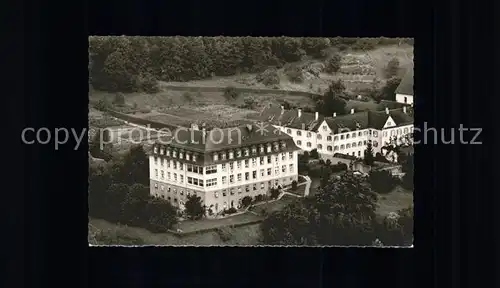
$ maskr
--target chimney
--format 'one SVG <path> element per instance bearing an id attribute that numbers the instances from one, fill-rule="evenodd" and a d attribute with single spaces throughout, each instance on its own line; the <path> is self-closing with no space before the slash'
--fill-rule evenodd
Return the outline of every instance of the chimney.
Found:
<path id="1" fill-rule="evenodd" d="M 350 114 L 354 114 L 354 109 L 352 108 L 350 112 Z"/>
<path id="2" fill-rule="evenodd" d="M 319 118 L 319 112 L 315 112 L 315 120 L 317 121 Z"/>
<path id="3" fill-rule="evenodd" d="M 337 113 L 335 111 L 333 114 L 333 117 L 336 117 L 337 115 Z"/>
<path id="4" fill-rule="evenodd" d="M 281 105 L 281 114 L 285 113 L 284 112 L 284 107 L 285 106 Z"/>
<path id="5" fill-rule="evenodd" d="M 300 118 L 302 114 L 302 109 L 298 109 L 298 117 Z"/>
<path id="6" fill-rule="evenodd" d="M 387 106 L 385 109 L 386 114 L 389 114 L 389 109 Z"/>
<path id="7" fill-rule="evenodd" d="M 405 106 L 403 106 L 403 111 L 406 115 L 407 111 L 407 107 Z"/>
<path id="8" fill-rule="evenodd" d="M 204 139 L 206 136 L 206 128 L 204 127 L 202 129 L 202 133 Z"/>

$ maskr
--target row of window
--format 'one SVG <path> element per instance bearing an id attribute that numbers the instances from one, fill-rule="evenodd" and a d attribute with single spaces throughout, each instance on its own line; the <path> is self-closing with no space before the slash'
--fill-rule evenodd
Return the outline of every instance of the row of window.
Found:
<path id="1" fill-rule="evenodd" d="M 392 136 L 406 134 L 413 131 L 413 129 L 407 127 L 402 130 L 401 128 L 397 129 L 391 130 L 389 135 Z M 384 131 L 383 133 L 383 137 L 387 137 L 388 135 L 388 131 Z"/>
<path id="2" fill-rule="evenodd" d="M 226 163 L 222 164 L 222 171 L 225 172 L 227 171 L 227 167 L 229 164 L 229 169 L 232 171 L 235 167 L 234 163 L 236 162 L 236 169 L 242 169 L 242 167 L 249 168 L 250 168 L 250 159 L 247 159 L 243 161 L 237 161 L 226 164 Z M 270 164 L 272 163 L 272 155 L 271 157 L 270 155 L 266 157 L 254 158 L 251 159 L 252 163 L 252 167 L 257 167 L 259 162 L 260 166 L 261 165 Z M 285 162 L 286 158 L 286 153 L 282 153 L 279 155 L 275 155 L 274 157 L 276 164 L 280 159 Z M 288 157 L 289 161 L 293 159 L 293 152 L 289 152 Z"/>
<path id="3" fill-rule="evenodd" d="M 230 195 L 235 195 L 235 193 L 241 194 L 243 191 L 242 187 L 237 187 L 239 188 L 234 188 L 226 189 L 222 190 L 222 197 L 226 197 L 228 194 L 228 190 Z M 258 186 L 258 182 L 252 185 L 253 186 L 247 185 L 245 187 L 245 192 L 250 192 L 251 190 L 256 191 L 257 191 Z M 278 179 L 274 180 L 275 187 L 279 185 L 280 181 L 281 180 Z M 217 198 L 220 196 L 219 191 L 215 191 L 217 192 L 214 192 L 214 197 Z M 260 188 L 262 191 L 265 187 L 264 183 L 260 183 Z M 268 181 L 269 188 L 270 186 L 271 188 L 273 181 Z M 290 181 L 293 181 L 293 177 L 289 177 Z M 286 179 L 282 179 L 283 183 L 287 180 Z"/>
<path id="4" fill-rule="evenodd" d="M 253 170 L 250 178 L 250 172 L 245 172 L 244 176 L 245 181 L 258 179 L 258 177 L 257 170 Z M 276 176 L 280 175 L 280 170 L 282 174 L 283 173 L 287 173 L 287 166 L 282 164 L 281 169 L 277 165 L 274 170 L 274 175 Z M 260 177 L 271 176 L 272 176 L 272 168 L 267 168 L 267 172 L 265 169 L 260 169 Z M 239 172 L 236 176 L 236 181 L 240 182 L 244 179 L 242 178 L 243 174 Z M 288 165 L 289 173 L 293 173 L 294 171 L 294 164 L 290 164 Z M 235 175 L 230 175 L 229 178 L 229 183 L 234 183 L 235 181 Z M 227 184 L 227 176 L 222 176 L 222 185 Z"/>
<path id="5" fill-rule="evenodd" d="M 274 147 L 274 151 L 279 151 L 281 147 L 281 149 L 285 149 L 286 148 L 286 144 L 285 142 L 281 142 L 279 143 L 270 144 L 264 145 L 260 145 L 259 148 L 255 147 L 255 146 L 250 149 L 250 148 L 239 149 L 234 152 L 233 151 L 225 152 L 217 152 L 213 154 L 213 159 L 214 161 L 230 159 L 237 158 L 245 156 L 246 157 L 250 156 L 250 150 L 253 155 L 257 154 L 258 149 L 260 154 L 266 152 L 270 153 L 273 151 L 273 147 Z"/>
<path id="6" fill-rule="evenodd" d="M 164 167 L 166 161 L 166 167 L 175 169 L 184 170 L 184 164 L 178 161 L 170 160 L 161 158 L 160 161 L 160 166 Z M 157 165 L 158 165 L 158 157 L 156 156 L 154 156 L 154 164 Z M 188 166 L 189 168 L 189 165 Z"/>
<path id="7" fill-rule="evenodd" d="M 333 141 L 338 141 L 340 136 L 340 140 L 348 139 L 353 138 L 360 137 L 364 134 L 365 135 L 373 135 L 374 137 L 378 137 L 378 131 L 373 130 L 366 130 L 362 132 L 361 131 L 349 133 L 349 134 L 342 135 L 336 136 L 333 137 Z M 406 134 L 409 132 L 409 128 L 407 127 L 403 129 L 404 130 L 398 129 L 396 133 L 395 130 L 390 131 L 390 135 L 392 136 L 398 134 L 396 135 L 401 135 L 402 133 Z M 317 134 L 317 138 L 318 140 L 322 140 L 322 136 L 321 134 Z M 301 136 L 302 132 L 298 129 L 296 133 L 298 135 L 296 136 Z M 332 141 L 332 136 L 327 136 L 327 141 Z M 312 135 L 311 132 L 307 132 L 307 136 L 309 139 Z M 292 133 L 291 129 L 287 129 L 287 134 L 292 134 Z M 387 131 L 383 131 L 383 136 L 386 137 L 387 135 Z M 323 126 L 323 130 L 327 131 L 327 126 Z"/>
<path id="8" fill-rule="evenodd" d="M 154 149 L 154 154 L 167 155 L 165 156 L 176 158 L 188 160 L 192 160 L 194 162 L 198 161 L 197 160 L 197 155 L 195 154 L 191 155 L 191 154 L 169 149 L 166 149 L 163 147 L 154 146 L 153 151 Z"/>
<path id="9" fill-rule="evenodd" d="M 356 142 L 345 144 L 346 145 L 343 144 L 339 146 L 337 145 L 333 146 L 333 151 L 337 151 L 347 149 L 353 148 L 360 147 L 363 145 L 367 145 L 367 141 L 365 140 L 363 141 L 359 141 L 357 144 Z M 374 147 L 378 147 L 378 142 L 376 141 L 372 141 L 373 148 Z M 318 144 L 317 147 L 318 150 L 322 150 L 323 149 L 323 145 L 322 144 Z M 332 151 L 332 146 L 330 145 L 327 146 L 327 151 Z"/>
<path id="10" fill-rule="evenodd" d="M 179 180 L 180 183 L 184 183 L 184 176 L 180 174 L 178 179 L 178 174 L 176 173 L 167 172 L 166 175 L 166 179 L 172 181 L 176 182 Z M 161 170 L 160 171 L 160 178 L 161 180 L 165 180 L 165 171 Z M 155 178 L 159 179 L 158 169 L 156 169 L 154 170 L 155 174 Z"/>

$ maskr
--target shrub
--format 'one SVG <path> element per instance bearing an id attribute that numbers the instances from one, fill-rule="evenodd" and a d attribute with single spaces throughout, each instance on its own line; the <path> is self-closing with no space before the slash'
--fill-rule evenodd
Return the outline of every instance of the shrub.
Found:
<path id="1" fill-rule="evenodd" d="M 293 64 L 295 65 L 290 65 L 286 67 L 284 72 L 287 77 L 290 81 L 295 83 L 299 83 L 303 82 L 303 75 L 302 71 L 301 66 Z"/>
<path id="2" fill-rule="evenodd" d="M 189 103 L 193 101 L 194 100 L 192 95 L 190 94 L 192 93 L 190 93 L 186 91 L 186 92 L 183 93 L 183 99 L 187 102 Z"/>
<path id="3" fill-rule="evenodd" d="M 380 194 L 387 194 L 391 192 L 396 186 L 398 182 L 392 175 L 389 171 L 379 170 L 381 171 L 376 171 L 372 170 L 369 174 L 369 181 L 373 190 Z"/>
<path id="4" fill-rule="evenodd" d="M 254 202 L 256 203 L 264 201 L 264 199 L 265 199 L 263 194 L 258 194 L 260 195 L 256 195 L 254 198 Z"/>
<path id="5" fill-rule="evenodd" d="M 116 93 L 115 95 L 112 103 L 115 105 L 121 106 L 125 105 L 125 98 L 123 93 L 119 92 L 120 93 Z"/>
<path id="6" fill-rule="evenodd" d="M 298 185 L 297 181 L 293 180 L 295 181 L 292 181 L 292 185 L 291 189 L 295 191 L 296 190 L 297 190 Z"/>
<path id="7" fill-rule="evenodd" d="M 233 214 L 237 212 L 236 208 L 232 207 L 228 209 L 227 209 L 224 211 L 226 215 L 227 214 Z"/>
<path id="8" fill-rule="evenodd" d="M 243 207 L 248 207 L 252 202 L 252 198 L 249 196 L 245 196 L 242 200 L 241 202 Z"/>
<path id="9" fill-rule="evenodd" d="M 235 87 L 231 86 L 229 86 L 224 89 L 223 96 L 229 101 L 233 100 L 237 98 L 239 94 Z"/>
<path id="10" fill-rule="evenodd" d="M 310 157 L 314 159 L 319 159 L 319 154 L 317 150 L 318 149 L 313 149 L 310 153 Z"/>
<path id="11" fill-rule="evenodd" d="M 270 86 L 277 85 L 280 83 L 280 79 L 278 75 L 278 71 L 276 68 L 272 67 L 267 69 L 263 72 L 257 75 L 256 78 L 257 81 L 262 83 L 266 86 Z"/>
<path id="12" fill-rule="evenodd" d="M 270 197 L 273 199 L 276 199 L 280 194 L 280 190 L 277 188 L 271 188 L 269 192 L 270 193 Z"/>
<path id="13" fill-rule="evenodd" d="M 222 227 L 224 228 L 219 228 L 215 229 L 215 231 L 223 242 L 227 242 L 228 241 L 232 238 L 232 234 L 228 231 L 228 228 L 226 228 Z"/>
<path id="14" fill-rule="evenodd" d="M 342 58 L 341 58 L 340 54 L 336 53 L 333 56 L 328 59 L 327 60 L 325 64 L 325 71 L 328 73 L 335 73 L 339 71 L 341 67 L 341 62 Z"/>

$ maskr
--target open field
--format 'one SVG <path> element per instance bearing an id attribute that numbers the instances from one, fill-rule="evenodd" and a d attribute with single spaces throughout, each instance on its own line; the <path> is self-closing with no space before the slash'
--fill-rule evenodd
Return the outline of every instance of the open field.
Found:
<path id="1" fill-rule="evenodd" d="M 184 233 L 189 233 L 195 231 L 206 230 L 218 228 L 228 226 L 239 225 L 263 220 L 264 218 L 249 212 L 221 219 L 203 219 L 194 221 L 192 220 L 186 220 L 178 223 L 174 228 L 174 230 L 179 229 Z"/>
<path id="2" fill-rule="evenodd" d="M 378 202 L 379 206 L 377 210 L 377 214 L 381 216 L 386 216 L 392 212 L 397 212 L 398 210 L 406 208 L 413 204 L 413 193 L 402 188 L 398 186 L 391 193 L 384 195 L 379 195 L 379 200 Z"/>
<path id="3" fill-rule="evenodd" d="M 230 239 L 224 242 L 216 231 L 207 232 L 180 237 L 167 233 L 152 233 L 142 228 L 122 226 L 123 225 L 117 225 L 101 219 L 90 219 L 91 233 L 99 230 L 110 231 L 118 231 L 122 234 L 127 235 L 128 237 L 141 239 L 145 245 L 170 245 L 174 246 L 182 245 L 205 246 L 236 245 L 256 245 L 259 243 L 260 233 L 260 229 L 259 224 L 256 224 L 234 228 L 224 228 L 224 231 L 230 235 Z M 105 245 L 103 242 L 101 245 Z"/>
<path id="4" fill-rule="evenodd" d="M 284 195 L 280 200 L 252 207 L 250 210 L 257 213 L 262 215 L 267 213 L 268 214 L 272 213 L 276 211 L 282 210 L 285 206 L 298 200 L 299 198 L 292 196 L 288 195 Z"/>

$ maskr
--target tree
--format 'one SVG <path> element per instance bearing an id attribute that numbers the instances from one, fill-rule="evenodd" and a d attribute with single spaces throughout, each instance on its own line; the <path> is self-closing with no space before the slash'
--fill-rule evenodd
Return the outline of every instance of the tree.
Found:
<path id="1" fill-rule="evenodd" d="M 316 195 L 311 198 L 304 198 L 287 206 L 283 210 L 274 212 L 265 219 L 261 226 L 264 244 L 275 245 L 370 245 L 375 239 L 372 229 L 375 218 L 377 196 L 365 182 L 363 178 L 356 176 L 351 173 L 344 173 L 339 180 L 330 180 L 324 187 L 320 188 Z"/>
<path id="2" fill-rule="evenodd" d="M 316 159 L 320 158 L 319 157 L 319 154 L 317 150 L 318 149 L 314 149 L 312 150 L 311 150 L 310 154 L 309 154 L 311 158 Z"/>
<path id="3" fill-rule="evenodd" d="M 257 101 L 253 98 L 255 97 L 250 96 L 246 96 L 244 99 L 244 108 L 250 109 L 254 109 L 256 107 L 257 103 Z"/>
<path id="4" fill-rule="evenodd" d="M 149 201 L 150 195 L 149 187 L 142 184 L 135 183 L 130 187 L 128 192 L 125 196 L 124 201 L 120 204 L 121 212 L 121 216 L 124 222 L 130 225 L 137 225 L 142 226 L 147 225 L 148 215 L 149 211 L 146 210 L 148 199 Z"/>
<path id="5" fill-rule="evenodd" d="M 137 145 L 130 148 L 129 152 L 124 156 L 123 163 L 117 170 L 118 170 L 115 176 L 116 182 L 124 183 L 130 185 L 137 183 L 145 185 L 149 185 L 149 159 L 141 145 Z"/>
<path id="6" fill-rule="evenodd" d="M 205 210 L 202 204 L 201 203 L 201 197 L 197 196 L 193 194 L 193 195 L 188 196 L 185 205 L 185 211 L 188 216 L 191 220 L 196 220 L 200 219 L 204 216 Z"/>
<path id="7" fill-rule="evenodd" d="M 389 78 L 396 76 L 397 76 L 399 68 L 400 63 L 398 58 L 394 57 L 388 63 L 385 69 L 386 77 Z"/>
<path id="8" fill-rule="evenodd" d="M 341 80 L 333 81 L 330 85 L 328 89 L 324 94 L 323 97 L 316 102 L 316 110 L 321 112 L 324 116 L 330 116 L 334 113 L 337 113 L 339 115 L 345 114 L 345 109 L 347 102 L 339 97 L 343 96 L 345 90 L 345 86 Z"/>
<path id="9" fill-rule="evenodd" d="M 341 65 L 342 57 L 337 53 L 336 53 L 326 61 L 325 66 L 325 71 L 329 73 L 335 73 L 339 71 L 341 67 Z"/>
<path id="10" fill-rule="evenodd" d="M 270 193 L 270 197 L 274 199 L 276 199 L 280 194 L 280 190 L 277 188 L 271 188 L 269 192 Z"/>
<path id="11" fill-rule="evenodd" d="M 384 245 L 389 246 L 398 246 L 413 245 L 413 236 L 414 222 L 413 218 L 414 214 L 413 204 L 407 208 L 402 209 L 396 212 L 389 213 L 384 219 L 382 223 L 377 225 L 375 231 L 376 235 Z"/>
<path id="12" fill-rule="evenodd" d="M 106 213 L 104 218 L 110 221 L 115 222 L 126 223 L 127 221 L 122 217 L 121 208 L 121 203 L 125 201 L 126 196 L 129 191 L 129 186 L 125 184 L 121 183 L 115 183 L 110 185 L 106 193 L 104 205 L 106 206 Z"/>
<path id="13" fill-rule="evenodd" d="M 372 170 L 369 174 L 369 182 L 373 190 L 380 194 L 387 194 L 391 192 L 396 186 L 397 184 L 396 180 L 389 171 L 386 171 L 382 170 L 378 171 Z"/>
<path id="14" fill-rule="evenodd" d="M 297 191 L 298 185 L 298 184 L 296 180 L 294 180 L 293 182 L 292 180 L 291 189 L 295 191 L 296 189 Z"/>
<path id="15" fill-rule="evenodd" d="M 148 201 L 145 208 L 149 215 L 148 223 L 146 228 L 151 231 L 157 233 L 167 232 L 178 221 L 177 216 L 177 209 L 168 202 L 162 199 L 156 198 L 151 197 Z"/>
<path id="16" fill-rule="evenodd" d="M 99 169 L 89 166 L 88 197 L 89 215 L 93 217 L 100 218 L 104 218 L 106 215 L 108 206 L 107 205 L 107 193 L 108 189 L 111 184 L 111 178 L 109 174 Z"/>
<path id="17" fill-rule="evenodd" d="M 371 141 L 368 141 L 367 146 L 364 152 L 364 158 L 363 160 L 366 165 L 372 166 L 374 162 L 374 157 L 372 145 Z"/>
<path id="18" fill-rule="evenodd" d="M 243 207 L 247 207 L 251 204 L 253 200 L 252 201 L 252 197 L 248 196 L 247 196 L 243 197 L 243 198 L 241 202 Z"/>
<path id="19" fill-rule="evenodd" d="M 330 159 L 327 159 L 325 163 L 326 166 L 331 166 L 332 163 Z"/>
<path id="20" fill-rule="evenodd" d="M 395 77 L 393 77 L 388 80 L 387 81 L 385 85 L 382 89 L 380 94 L 382 99 L 387 100 L 391 100 L 391 101 L 395 99 L 395 92 L 397 88 L 401 82 L 401 78 Z"/>

